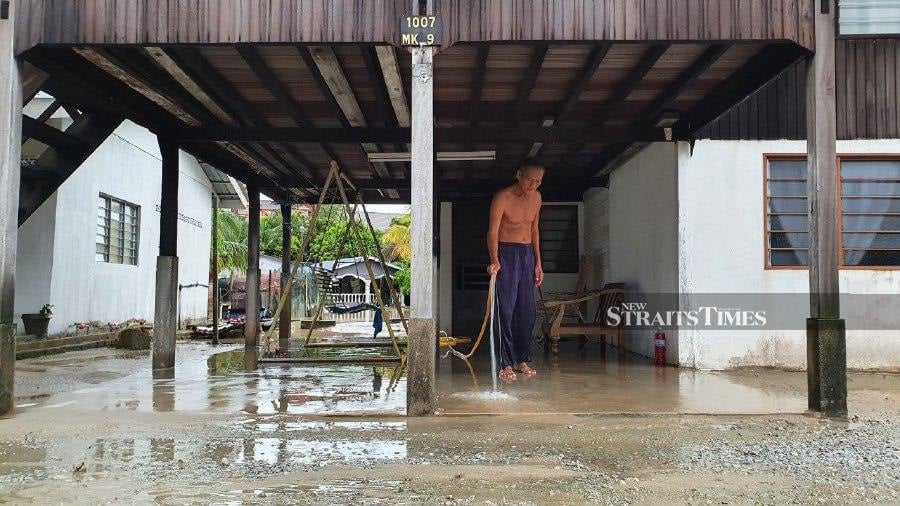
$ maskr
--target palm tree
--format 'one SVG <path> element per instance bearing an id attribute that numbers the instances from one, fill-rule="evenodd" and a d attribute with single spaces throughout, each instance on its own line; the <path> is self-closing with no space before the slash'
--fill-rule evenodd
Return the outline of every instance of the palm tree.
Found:
<path id="1" fill-rule="evenodd" d="M 220 212 L 218 218 L 218 243 L 219 261 L 217 267 L 218 271 L 227 270 L 245 272 L 247 268 L 248 245 L 248 220 L 230 212 Z"/>
<path id="2" fill-rule="evenodd" d="M 411 236 L 410 232 L 411 222 L 411 213 L 406 213 L 393 218 L 389 226 L 382 236 L 382 241 L 387 247 L 387 255 L 389 260 L 402 260 L 410 263 L 412 254 L 411 247 Z"/>

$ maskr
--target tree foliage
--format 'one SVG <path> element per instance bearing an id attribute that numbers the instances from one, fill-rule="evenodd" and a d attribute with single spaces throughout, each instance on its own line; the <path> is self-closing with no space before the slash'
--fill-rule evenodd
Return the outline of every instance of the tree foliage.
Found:
<path id="1" fill-rule="evenodd" d="M 394 274 L 394 279 L 401 291 L 405 296 L 409 296 L 411 291 L 411 263 L 401 260 L 400 260 L 396 263 L 401 267 L 401 270 Z"/>
<path id="2" fill-rule="evenodd" d="M 329 205 L 320 210 L 316 225 L 316 233 L 311 242 L 307 258 L 311 261 L 320 261 L 336 259 L 341 240 L 347 232 L 348 220 L 340 206 L 334 205 Z M 381 234 L 377 232 L 373 235 L 367 226 L 357 220 L 354 224 L 355 230 L 351 230 L 346 240 L 341 257 L 352 257 L 361 255 L 355 231 L 358 231 L 366 249 L 366 253 L 372 257 L 376 257 L 377 251 L 375 246 L 376 242 L 381 239 Z"/>
<path id="3" fill-rule="evenodd" d="M 411 244 L 411 213 L 405 213 L 392 219 L 391 223 L 383 235 L 382 241 L 386 246 L 387 250 L 386 254 L 389 261 L 400 260 L 409 263 L 412 257 Z"/>
<path id="4" fill-rule="evenodd" d="M 226 211 L 220 211 L 218 224 L 219 270 L 234 270 L 242 272 L 246 271 L 247 265 L 248 218 Z M 318 216 L 315 236 L 311 240 L 304 261 L 322 261 L 335 259 L 340 242 L 347 228 L 348 221 L 341 206 L 323 206 Z M 282 253 L 282 219 L 280 211 L 260 218 L 260 249 L 262 253 L 279 257 Z M 309 225 L 309 217 L 301 213 L 292 213 L 291 257 L 296 258 Z M 374 258 L 378 254 L 375 245 L 381 234 L 372 234 L 367 226 L 357 221 L 355 226 L 363 240 L 368 255 Z M 351 257 L 360 255 L 355 235 L 351 232 L 342 254 L 343 257 Z"/>
<path id="5" fill-rule="evenodd" d="M 217 271 L 230 270 L 244 272 L 247 268 L 247 249 L 248 227 L 247 219 L 227 211 L 220 211 L 218 215 L 218 234 L 217 238 L 218 246 L 218 260 Z"/>

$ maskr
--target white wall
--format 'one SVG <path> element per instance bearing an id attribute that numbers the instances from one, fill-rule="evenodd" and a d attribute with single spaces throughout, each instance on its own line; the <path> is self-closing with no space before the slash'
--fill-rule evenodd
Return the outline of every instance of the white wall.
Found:
<path id="1" fill-rule="evenodd" d="M 153 319 L 156 258 L 158 254 L 161 163 L 155 135 L 132 123 L 125 121 L 91 156 L 20 229 L 19 264 L 17 270 L 16 313 L 33 312 L 45 302 L 55 305 L 49 333 L 61 333 L 72 323 L 95 321 L 117 323 L 133 318 Z M 192 156 L 180 153 L 178 247 L 180 284 L 208 284 L 211 208 L 211 186 L 202 169 Z M 98 196 L 101 192 L 140 206 L 140 236 L 137 266 L 102 263 L 95 261 L 97 209 Z M 182 320 L 206 316 L 208 289 L 202 288 L 186 288 L 181 291 L 180 313 Z M 35 289 L 23 286 L 29 273 L 39 269 L 46 271 L 47 266 L 52 266 L 49 295 L 45 291 L 35 296 Z M 34 239 L 39 232 L 52 237 L 52 248 L 45 243 Z M 29 256 L 35 257 L 33 262 L 22 259 Z"/>
<path id="2" fill-rule="evenodd" d="M 808 272 L 804 270 L 765 270 L 764 246 L 763 157 L 765 153 L 805 153 L 805 141 L 697 141 L 692 156 L 683 158 L 679 172 L 680 287 L 684 304 L 690 305 L 690 293 L 808 293 Z M 770 366 L 806 368 L 806 343 L 804 330 L 772 332 L 708 330 L 696 331 L 680 330 L 681 364 L 699 368 L 718 369 L 742 366 Z M 849 367 L 862 369 L 900 367 L 900 331 L 860 331 L 852 329 L 863 319 L 882 319 L 880 327 L 900 329 L 900 312 L 886 307 L 871 307 L 863 314 L 845 306 L 842 315 L 847 321 L 847 354 Z M 897 294 L 900 290 L 900 270 L 842 270 L 840 274 L 841 292 L 853 294 Z M 838 153 L 900 153 L 900 140 L 858 141 L 838 141 Z M 808 315 L 808 306 L 805 313 L 797 315 L 799 326 Z"/>
<path id="3" fill-rule="evenodd" d="M 678 287 L 678 161 L 687 147 L 682 143 L 652 143 L 611 173 L 608 195 L 609 255 L 608 282 L 625 282 L 627 292 L 633 294 L 676 294 Z M 626 330 L 628 350 L 648 356 L 652 355 L 652 330 Z M 672 332 L 669 338 L 669 361 L 677 363 L 677 333 Z"/>

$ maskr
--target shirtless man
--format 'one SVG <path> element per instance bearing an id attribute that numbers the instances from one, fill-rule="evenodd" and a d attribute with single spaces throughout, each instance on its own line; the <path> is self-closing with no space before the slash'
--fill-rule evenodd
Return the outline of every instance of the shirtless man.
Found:
<path id="1" fill-rule="evenodd" d="M 541 195 L 537 190 L 541 183 L 545 172 L 543 165 L 536 159 L 527 158 L 516 173 L 516 183 L 499 191 L 494 197 L 491 206 L 487 243 L 491 262 L 487 269 L 488 273 L 497 275 L 495 287 L 499 304 L 499 321 L 501 332 L 501 365 L 500 378 L 507 380 L 515 380 L 517 371 L 529 377 L 537 373 L 528 364 L 531 359 L 532 332 L 535 320 L 534 286 L 541 286 L 544 275 L 541 264 L 538 222 L 542 199 Z"/>

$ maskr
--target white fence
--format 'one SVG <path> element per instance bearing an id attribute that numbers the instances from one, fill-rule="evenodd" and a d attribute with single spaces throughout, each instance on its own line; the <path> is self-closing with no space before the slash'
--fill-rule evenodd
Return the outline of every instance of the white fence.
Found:
<path id="1" fill-rule="evenodd" d="M 367 303 L 374 304 L 374 300 L 371 293 L 357 293 L 343 294 L 333 293 L 330 296 L 335 306 L 344 306 L 351 307 L 363 303 Z M 374 311 L 368 310 L 355 313 L 339 314 L 329 313 L 323 316 L 340 322 L 363 321 L 372 321 L 374 318 Z"/>
<path id="2" fill-rule="evenodd" d="M 362 293 L 342 294 L 334 293 L 329 295 L 334 305 L 351 307 L 363 303 L 378 305 L 372 293 Z M 350 322 L 373 321 L 375 312 L 372 310 L 368 310 L 355 313 L 339 314 L 330 313 L 327 309 L 323 309 L 322 318 L 333 319 L 338 322 Z M 388 314 L 384 315 L 386 319 L 395 317 L 397 313 L 388 300 L 383 301 L 389 306 L 386 309 Z"/>

